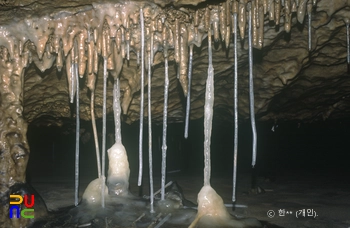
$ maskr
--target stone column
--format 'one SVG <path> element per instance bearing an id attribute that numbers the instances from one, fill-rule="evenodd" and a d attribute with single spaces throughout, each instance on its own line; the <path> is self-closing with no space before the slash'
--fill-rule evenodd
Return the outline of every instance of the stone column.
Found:
<path id="1" fill-rule="evenodd" d="M 23 89 L 24 75 L 23 70 L 26 66 L 28 61 L 28 54 L 23 51 L 20 56 L 18 45 L 15 45 L 14 56 L 10 55 L 5 47 L 0 47 L 0 204 L 0 227 L 26 227 L 31 221 L 31 219 L 9 219 L 9 195 L 19 193 L 14 190 L 16 184 L 24 184 L 26 180 L 26 169 L 29 156 L 29 148 L 26 135 L 27 131 L 27 125 L 22 115 L 23 109 Z"/>

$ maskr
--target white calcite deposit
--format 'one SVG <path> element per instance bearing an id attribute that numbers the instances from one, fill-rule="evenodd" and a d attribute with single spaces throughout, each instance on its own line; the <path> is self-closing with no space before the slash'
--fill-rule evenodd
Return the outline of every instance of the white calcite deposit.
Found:
<path id="1" fill-rule="evenodd" d="M 130 172 L 128 159 L 126 151 L 124 147 L 121 143 L 115 143 L 108 151 L 109 165 L 107 182 L 108 190 L 109 194 L 122 195 L 124 195 L 128 193 L 129 183 L 129 178 Z"/>

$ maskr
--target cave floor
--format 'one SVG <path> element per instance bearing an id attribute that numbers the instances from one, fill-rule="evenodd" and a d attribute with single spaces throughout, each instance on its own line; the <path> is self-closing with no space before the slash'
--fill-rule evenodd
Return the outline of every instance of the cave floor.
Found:
<path id="1" fill-rule="evenodd" d="M 274 181 L 264 178 L 258 178 L 258 186 L 265 190 L 260 194 L 253 193 L 250 189 L 251 183 L 250 173 L 242 173 L 238 174 L 237 188 L 237 206 L 234 210 L 229 209 L 231 213 L 239 217 L 255 217 L 267 225 L 264 227 L 279 227 L 294 228 L 319 227 L 346 228 L 350 227 L 350 185 L 348 176 L 344 176 L 333 174 L 316 175 L 311 172 L 297 172 L 291 172 L 279 173 Z M 58 178 L 32 178 L 31 185 L 35 188 L 45 201 L 49 210 L 56 210 L 59 208 L 70 206 L 74 204 L 74 182 L 73 177 L 69 178 L 66 177 Z M 175 180 L 182 187 L 185 197 L 192 202 L 196 202 L 197 194 L 202 186 L 202 179 L 201 175 L 184 175 L 177 173 L 168 176 L 168 180 Z M 231 204 L 231 188 L 232 181 L 230 177 L 226 177 L 222 175 L 213 175 L 211 185 L 223 199 L 225 203 Z M 134 195 L 138 195 L 140 190 L 137 186 L 137 178 L 133 176 L 130 180 L 130 190 Z M 80 198 L 91 179 L 82 177 L 80 181 Z M 154 189 L 157 190 L 160 186 L 160 179 L 155 176 L 155 184 Z M 272 215 L 271 210 L 275 212 L 273 217 L 268 217 L 268 211 Z M 146 190 L 149 187 L 144 187 L 143 194 L 147 194 Z M 284 216 L 279 213 L 282 209 L 285 213 Z M 143 181 L 147 184 L 147 176 Z M 303 209 L 305 209 L 305 217 L 303 217 Z M 239 207 L 239 205 L 245 205 L 248 207 Z"/>

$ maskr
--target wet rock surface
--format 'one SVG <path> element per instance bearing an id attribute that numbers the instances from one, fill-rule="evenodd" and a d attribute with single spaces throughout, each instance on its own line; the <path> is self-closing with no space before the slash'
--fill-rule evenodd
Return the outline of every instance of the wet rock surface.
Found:
<path id="1" fill-rule="evenodd" d="M 344 22 L 348 20 L 349 3 L 336 1 L 328 2 L 320 1 L 313 7 L 312 22 L 312 49 L 308 52 L 308 35 L 307 14 L 301 24 L 297 19 L 298 13 L 292 11 L 291 32 L 286 34 L 283 17 L 287 14 L 281 13 L 280 26 L 275 26 L 275 18 L 265 17 L 263 47 L 255 44 L 254 67 L 255 108 L 257 117 L 262 120 L 273 119 L 297 119 L 309 121 L 341 117 L 347 114 L 348 107 L 347 102 L 349 84 L 346 60 L 346 27 Z M 53 59 L 49 65 L 35 61 L 25 69 L 24 84 L 24 116 L 30 122 L 42 117 L 51 116 L 50 124 L 59 124 L 58 118 L 75 116 L 67 100 L 69 92 L 67 84 L 66 63 L 60 73 L 56 68 L 58 60 Z M 83 2 L 61 1 L 59 5 L 43 1 L 8 1 L 0 8 L 2 25 L 12 24 L 16 19 L 20 22 L 26 18 L 43 18 L 49 15 L 56 17 L 63 14 L 69 15 L 81 12 L 89 12 L 97 7 L 91 2 Z M 215 108 L 220 110 L 223 118 L 230 119 L 233 112 L 232 98 L 233 94 L 233 43 L 226 47 L 222 32 L 220 41 L 214 43 L 213 64 L 215 71 Z M 130 61 L 124 60 L 120 75 L 125 122 L 130 123 L 139 119 L 140 86 L 140 67 L 136 65 L 137 60 L 136 53 L 130 53 Z M 207 45 L 205 28 L 201 29 L 199 42 L 200 46 L 194 48 L 191 103 L 191 119 L 196 119 L 203 116 L 205 81 L 207 73 Z M 185 100 L 181 86 L 185 89 L 185 82 L 181 84 L 176 77 L 178 68 L 175 63 L 179 64 L 176 50 L 169 48 L 169 75 L 170 79 L 169 102 L 169 121 L 184 121 Z M 195 12 L 196 8 L 201 16 L 207 3 L 190 2 L 195 6 L 184 6 L 190 9 L 175 7 L 189 3 L 184 1 L 173 1 L 171 2 L 156 2 L 155 9 L 163 6 L 169 21 L 169 32 L 174 33 L 174 17 L 169 14 L 178 13 L 179 21 L 187 26 L 188 31 L 192 31 L 191 26 L 196 26 Z M 239 116 L 244 119 L 249 117 L 247 50 L 247 39 L 243 39 L 239 36 L 238 48 L 239 96 Z M 153 119 L 160 122 L 162 118 L 164 74 L 164 61 L 161 49 L 155 53 L 152 71 L 152 107 Z M 86 120 L 90 119 L 90 92 L 85 85 L 88 80 L 85 75 L 80 83 L 81 117 Z M 100 60 L 97 75 L 95 110 L 97 119 L 102 116 L 102 60 Z M 112 79 L 113 73 L 111 73 L 108 88 L 107 111 L 112 112 Z M 222 5 L 211 5 L 212 19 L 220 15 Z M 44 38 L 48 40 L 53 28 L 43 31 Z M 134 4 L 145 5 L 141 0 Z M 56 49 L 52 56 L 57 58 Z M 102 0 L 101 5 L 108 3 Z M 171 9 L 172 3 L 175 8 Z"/>

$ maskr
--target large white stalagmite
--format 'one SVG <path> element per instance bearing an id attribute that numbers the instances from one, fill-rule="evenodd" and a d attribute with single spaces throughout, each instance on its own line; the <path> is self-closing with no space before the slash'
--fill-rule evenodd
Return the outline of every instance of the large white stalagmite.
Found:
<path id="1" fill-rule="evenodd" d="M 149 169 L 150 189 L 150 212 L 152 213 L 156 212 L 154 210 L 154 198 L 153 179 L 153 161 L 152 156 L 153 158 L 152 151 L 152 125 L 151 106 L 151 57 L 151 53 L 149 53 L 148 60 L 148 133 L 149 141 L 148 139 L 149 159 Z"/>
<path id="2" fill-rule="evenodd" d="M 248 37 L 249 67 L 249 89 L 250 109 L 250 114 L 252 131 L 253 135 L 252 152 L 252 166 L 254 167 L 256 163 L 257 143 L 257 134 L 255 120 L 254 100 L 254 96 L 253 75 L 253 61 L 252 32 L 252 9 L 249 9 L 248 20 Z"/>
<path id="3" fill-rule="evenodd" d="M 80 110 L 79 105 L 79 83 L 78 64 L 76 58 L 73 63 L 74 67 L 74 75 L 76 82 L 75 81 L 76 87 L 76 138 L 75 157 L 75 206 L 77 206 L 79 202 L 79 157 L 80 129 L 80 119 L 79 114 Z M 74 51 L 77 51 L 76 46 L 76 40 L 74 47 L 75 45 Z"/>
<path id="4" fill-rule="evenodd" d="M 204 171 L 204 185 L 200 191 L 197 198 L 198 204 L 198 211 L 194 221 L 190 224 L 189 228 L 197 227 L 197 223 L 200 223 L 200 227 L 261 227 L 261 225 L 256 219 L 247 219 L 237 220 L 233 218 L 227 210 L 222 199 L 210 185 L 210 145 L 213 113 L 214 93 L 214 71 L 212 63 L 211 36 L 211 30 L 209 27 L 208 34 L 208 52 L 209 58 L 208 75 L 206 83 L 205 103 L 204 110 L 204 162 L 205 166 Z"/>
<path id="5" fill-rule="evenodd" d="M 211 35 L 211 26 L 209 26 L 208 31 L 208 73 L 206 84 L 205 102 L 204 109 L 204 185 L 200 191 L 197 198 L 198 204 L 198 210 L 197 215 L 195 219 L 188 228 L 196 227 L 197 224 L 202 217 L 213 216 L 212 210 L 217 210 L 219 207 L 219 210 L 228 214 L 222 200 L 220 196 L 217 195 L 214 189 L 210 185 L 210 174 L 211 170 L 210 153 L 211 127 L 212 128 L 213 105 L 214 101 L 214 71 L 212 63 Z M 216 205 L 218 202 L 220 205 Z M 211 201 L 214 199 L 216 201 Z M 220 203 L 220 198 L 221 200 L 221 205 Z"/>
<path id="6" fill-rule="evenodd" d="M 125 148 L 122 143 L 121 130 L 121 121 L 120 117 L 121 113 L 120 100 L 120 85 L 119 78 L 115 78 L 113 89 L 113 104 L 115 127 L 115 143 L 108 151 L 109 165 L 107 182 L 108 190 L 109 195 L 117 195 L 124 196 L 128 194 L 129 184 L 129 180 L 130 172 L 127 154 Z"/>
<path id="7" fill-rule="evenodd" d="M 138 186 L 141 186 L 142 182 L 143 162 L 143 147 L 142 149 L 143 143 L 143 127 L 144 107 L 144 62 L 145 42 L 144 19 L 143 10 L 144 9 L 140 8 L 140 17 L 141 37 L 141 74 L 140 103 L 140 116 L 139 137 L 139 167 L 138 182 Z M 139 61 L 139 52 L 137 52 L 137 58 Z"/>
<path id="8" fill-rule="evenodd" d="M 193 45 L 190 45 L 189 65 L 188 72 L 188 85 L 187 98 L 186 111 L 185 128 L 184 138 L 188 139 L 189 118 L 190 114 L 190 109 L 191 101 L 190 96 L 192 75 L 192 71 L 193 55 Z"/>
<path id="9" fill-rule="evenodd" d="M 168 62 L 167 49 L 165 49 L 164 52 L 165 71 L 164 88 L 164 100 L 163 117 L 162 146 L 162 153 L 161 182 L 161 200 L 164 200 L 165 192 L 166 171 L 166 160 L 167 146 L 166 142 L 167 132 L 167 118 L 168 98 L 169 81 L 168 72 Z"/>
<path id="10" fill-rule="evenodd" d="M 237 162 L 238 142 L 238 64 L 237 43 L 237 13 L 233 13 L 233 22 L 234 30 L 233 28 L 234 34 L 234 85 L 234 145 L 233 166 L 233 187 L 232 198 L 232 202 L 236 202 L 236 186 L 237 178 L 236 180 L 237 174 Z"/>

